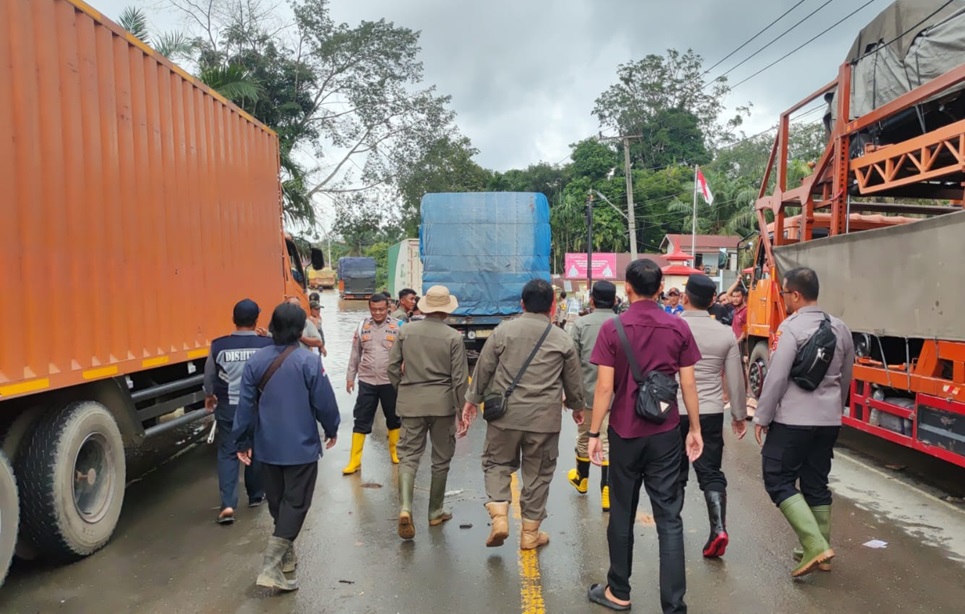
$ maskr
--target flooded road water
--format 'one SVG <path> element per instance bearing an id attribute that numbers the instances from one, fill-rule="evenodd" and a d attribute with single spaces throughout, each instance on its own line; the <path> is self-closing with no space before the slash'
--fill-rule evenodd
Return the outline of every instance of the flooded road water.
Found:
<path id="1" fill-rule="evenodd" d="M 141 613 L 241 612 L 470 614 L 603 612 L 585 600 L 588 584 L 603 581 L 607 567 L 606 516 L 599 507 L 598 469 L 591 470 L 589 494 L 579 496 L 565 480 L 573 461 L 574 424 L 564 420 L 559 463 L 544 525 L 552 541 L 532 559 L 524 559 L 518 550 L 519 520 L 512 520 L 510 540 L 500 549 L 483 546 L 489 530 L 480 460 L 485 428 L 480 420 L 457 446 L 446 499 L 455 519 L 439 527 L 427 527 L 428 460 L 423 460 L 415 495 L 416 540 L 402 543 L 396 535 L 396 469 L 389 461 L 382 417 L 366 444 L 361 473 L 345 477 L 340 472 L 348 458 L 354 396 L 345 393 L 345 372 L 352 333 L 367 310 L 365 302 L 340 303 L 331 292 L 322 294 L 323 322 L 329 354 L 325 362 L 343 415 L 338 444 L 321 459 L 314 504 L 298 542 L 300 591 L 277 596 L 253 586 L 271 524 L 267 509 L 240 509 L 233 527 L 214 524 L 218 499 L 214 446 L 198 445 L 130 485 L 118 530 L 106 549 L 76 564 L 62 567 L 32 567 L 18 562 L 0 593 L 0 612 Z M 795 583 L 789 576 L 794 538 L 761 486 L 759 451 L 753 441 L 728 439 L 724 465 L 730 485 L 728 521 L 732 542 L 723 561 L 706 561 L 699 555 L 708 530 L 704 502 L 692 479 L 684 511 L 690 612 L 777 613 L 958 613 L 965 599 L 965 514 L 840 454 L 833 473 L 835 496 L 833 540 L 837 555 L 832 573 L 815 574 Z M 656 536 L 647 501 L 640 502 L 633 580 L 635 612 L 657 611 Z M 888 544 L 881 550 L 864 546 L 872 539 Z"/>

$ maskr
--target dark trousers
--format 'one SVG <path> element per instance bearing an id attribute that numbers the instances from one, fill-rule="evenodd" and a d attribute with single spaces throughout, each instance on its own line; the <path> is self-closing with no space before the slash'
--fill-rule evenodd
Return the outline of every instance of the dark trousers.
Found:
<path id="1" fill-rule="evenodd" d="M 723 436 L 724 414 L 700 415 L 700 425 L 704 446 L 702 454 L 694 463 L 694 468 L 701 492 L 726 492 L 727 480 L 721 468 L 724 443 Z M 685 487 L 689 479 L 689 460 L 686 454 L 681 454 L 681 473 L 680 478 L 681 484 Z M 685 441 L 689 428 L 689 418 L 685 415 L 680 416 L 680 425 L 681 441 Z"/>
<path id="2" fill-rule="evenodd" d="M 238 502 L 239 461 L 237 457 L 235 441 L 232 436 L 233 418 L 220 415 L 216 415 L 217 429 L 218 455 L 217 460 L 220 497 L 222 510 L 226 508 L 237 508 Z M 261 464 L 253 461 L 251 465 L 245 466 L 244 475 L 244 483 L 249 501 L 263 497 L 264 493 L 261 482 Z"/>
<path id="3" fill-rule="evenodd" d="M 318 461 L 301 465 L 275 465 L 266 463 L 262 464 L 264 484 L 270 513 L 275 523 L 273 536 L 292 541 L 297 538 L 312 502 L 318 471 Z"/>
<path id="4" fill-rule="evenodd" d="M 634 539 L 634 522 L 639 501 L 641 484 L 645 487 L 651 503 L 659 541 L 660 583 L 660 596 L 663 613 L 685 613 L 687 609 L 684 599 L 686 587 L 683 528 L 681 517 L 683 494 L 679 486 L 680 458 L 683 452 L 679 431 L 675 429 L 661 434 L 641 438 L 623 439 L 610 427 L 609 432 L 610 451 L 609 468 L 610 502 L 610 517 L 607 532 L 610 561 L 610 567 L 607 578 L 612 594 L 619 599 L 629 601 Z"/>
<path id="5" fill-rule="evenodd" d="M 379 385 L 373 385 L 359 380 L 358 387 L 358 394 L 353 414 L 354 418 L 353 433 L 371 434 L 376 411 L 380 403 L 385 417 L 387 429 L 392 430 L 401 428 L 401 421 L 396 412 L 397 391 L 391 384 Z"/>
<path id="6" fill-rule="evenodd" d="M 774 422 L 770 425 L 762 451 L 762 466 L 765 489 L 772 500 L 778 506 L 787 499 L 798 493 L 795 483 L 800 482 L 800 491 L 810 507 L 830 505 L 832 501 L 831 491 L 828 487 L 828 479 L 833 457 L 833 448 L 840 430 L 840 426 L 791 426 Z"/>

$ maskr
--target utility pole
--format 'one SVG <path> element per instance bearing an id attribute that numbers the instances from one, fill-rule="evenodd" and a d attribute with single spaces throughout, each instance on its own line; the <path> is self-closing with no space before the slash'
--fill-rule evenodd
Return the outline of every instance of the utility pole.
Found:
<path id="1" fill-rule="evenodd" d="M 587 288 L 586 299 L 588 301 L 592 285 L 592 262 L 593 248 L 592 244 L 593 238 L 593 195 L 591 191 L 587 198 L 586 211 L 587 233 Z"/>
<path id="2" fill-rule="evenodd" d="M 630 158 L 630 139 L 635 137 L 624 136 L 623 139 L 624 153 L 625 171 L 627 187 L 627 215 L 630 244 L 631 262 L 635 262 L 638 258 L 637 245 L 637 237 L 634 206 L 633 201 L 633 191 Z"/>

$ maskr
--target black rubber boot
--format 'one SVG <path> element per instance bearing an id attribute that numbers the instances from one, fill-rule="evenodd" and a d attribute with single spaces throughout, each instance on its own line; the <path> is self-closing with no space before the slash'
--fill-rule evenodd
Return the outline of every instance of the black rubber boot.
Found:
<path id="1" fill-rule="evenodd" d="M 717 558 L 724 555 L 729 539 L 726 529 L 726 493 L 717 491 L 709 491 L 704 493 L 707 506 L 710 525 L 710 536 L 703 550 L 703 557 L 708 558 Z"/>

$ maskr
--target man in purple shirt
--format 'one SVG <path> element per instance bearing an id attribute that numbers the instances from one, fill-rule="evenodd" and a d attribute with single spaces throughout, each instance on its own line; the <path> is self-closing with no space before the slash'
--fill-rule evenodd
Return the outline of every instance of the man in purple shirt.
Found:
<path id="1" fill-rule="evenodd" d="M 657 302 L 663 285 L 662 271 L 651 259 L 641 259 L 631 263 L 626 270 L 626 293 L 631 306 L 620 318 L 643 378 L 652 370 L 673 377 L 679 373 L 680 386 L 690 425 L 684 447 L 678 429 L 680 418 L 676 402 L 672 401 L 663 422 L 658 424 L 639 417 L 634 409 L 638 389 L 617 331 L 616 319 L 606 322 L 601 329 L 590 360 L 598 369 L 588 450 L 591 462 L 601 466 L 602 460 L 599 430 L 609 407 L 610 520 L 607 531 L 610 559 L 606 585 L 593 584 L 588 594 L 590 601 L 615 610 L 630 610 L 630 579 L 634 541 L 633 528 L 641 485 L 645 486 L 651 502 L 659 539 L 661 604 L 663 613 L 686 613 L 684 600 L 686 584 L 682 520 L 683 491 L 678 480 L 683 449 L 692 462 L 701 455 L 703 445 L 700 429 L 698 401 L 694 365 L 702 358 L 689 326 L 680 318 L 665 312 Z"/>

